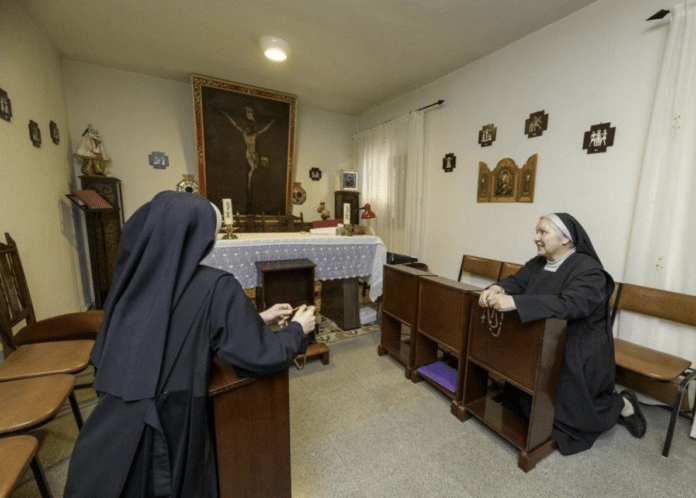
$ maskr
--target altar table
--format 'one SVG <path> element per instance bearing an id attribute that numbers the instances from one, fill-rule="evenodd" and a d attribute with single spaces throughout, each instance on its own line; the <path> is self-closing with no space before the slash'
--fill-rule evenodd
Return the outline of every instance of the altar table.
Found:
<path id="1" fill-rule="evenodd" d="M 228 271 L 234 275 L 244 288 L 255 288 L 258 284 L 256 262 L 307 258 L 316 264 L 315 276 L 318 281 L 361 277 L 370 285 L 370 298 L 374 301 L 382 295 L 383 279 L 383 267 L 386 262 L 386 248 L 379 237 L 366 235 L 354 236 L 343 236 L 311 235 L 300 232 L 286 233 L 248 233 L 238 234 L 236 239 L 218 239 L 211 253 L 203 260 L 203 264 Z"/>

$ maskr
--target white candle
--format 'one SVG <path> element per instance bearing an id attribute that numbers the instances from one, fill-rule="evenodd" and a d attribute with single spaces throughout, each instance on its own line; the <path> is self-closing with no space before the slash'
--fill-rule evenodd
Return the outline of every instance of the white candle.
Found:
<path id="1" fill-rule="evenodd" d="M 226 225 L 233 225 L 233 216 L 232 201 L 228 198 L 223 199 L 223 203 L 224 221 Z"/>

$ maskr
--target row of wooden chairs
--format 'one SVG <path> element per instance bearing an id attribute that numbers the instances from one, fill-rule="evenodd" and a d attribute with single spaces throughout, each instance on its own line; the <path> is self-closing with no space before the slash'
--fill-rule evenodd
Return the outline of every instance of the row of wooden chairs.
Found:
<path id="1" fill-rule="evenodd" d="M 47 498 L 52 495 L 37 455 L 38 442 L 34 436 L 26 433 L 53 420 L 68 400 L 79 431 L 84 424 L 74 392 L 77 374 L 87 369 L 92 348 L 103 317 L 103 312 L 95 311 L 65 314 L 37 322 L 16 243 L 7 233 L 6 243 L 0 243 L 0 337 L 2 341 L 4 361 L 0 365 L 0 466 L 3 470 L 0 476 L 0 496 L 6 496 L 15 486 L 27 468 L 31 468 L 42 497 Z"/>
<path id="2" fill-rule="evenodd" d="M 243 215 L 237 214 L 233 219 L 233 225 L 238 233 L 269 232 L 295 232 L 308 231 L 312 226 L 312 222 L 305 222 L 301 212 L 299 216 L 291 215 L 286 215 L 279 213 L 276 215 L 268 215 L 264 213 L 259 215 L 251 214 Z"/>

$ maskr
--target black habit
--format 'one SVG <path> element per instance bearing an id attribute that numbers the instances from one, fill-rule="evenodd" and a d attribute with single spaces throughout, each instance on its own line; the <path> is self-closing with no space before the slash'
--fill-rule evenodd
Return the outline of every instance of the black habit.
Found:
<path id="1" fill-rule="evenodd" d="M 617 423 L 625 401 L 614 389 L 615 369 L 613 338 L 608 319 L 608 301 L 614 286 L 613 279 L 603 268 L 586 234 L 578 222 L 568 215 L 560 213 L 562 220 L 570 231 L 576 244 L 576 252 L 567 257 L 555 272 L 544 270 L 547 262 L 544 257 L 538 256 L 530 260 L 516 274 L 497 283 L 507 294 L 512 295 L 522 323 L 554 317 L 568 322 L 562 369 L 559 380 L 553 435 L 559 446 L 559 451 L 565 455 L 573 454 L 590 448 L 601 433 L 611 428 Z M 518 398 L 515 403 L 520 410 L 526 411 L 527 402 L 522 392 L 515 392 Z"/>
<path id="2" fill-rule="evenodd" d="M 218 497 L 217 474 L 206 403 L 208 373 L 214 354 L 232 364 L 240 375 L 260 375 L 287 367 L 306 346 L 307 340 L 300 324 L 294 322 L 275 334 L 265 324 L 237 281 L 231 274 L 199 264 L 211 249 L 217 229 L 215 211 L 209 201 L 195 193 L 163 192 L 137 211 L 124 226 L 114 271 L 114 282 L 105 306 L 105 318 L 92 354 L 96 371 L 94 385 L 100 398 L 80 433 L 71 457 L 64 497 Z"/>

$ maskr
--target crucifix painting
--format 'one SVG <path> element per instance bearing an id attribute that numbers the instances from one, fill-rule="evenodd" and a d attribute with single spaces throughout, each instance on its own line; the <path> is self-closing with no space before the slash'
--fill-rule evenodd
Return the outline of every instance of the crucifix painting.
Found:
<path id="1" fill-rule="evenodd" d="M 296 97 L 292 95 L 230 82 L 193 75 L 194 114 L 200 193 L 222 208 L 222 199 L 232 198 L 234 213 L 247 214 L 287 214 L 292 212 L 292 196 L 295 128 L 296 122 Z"/>

